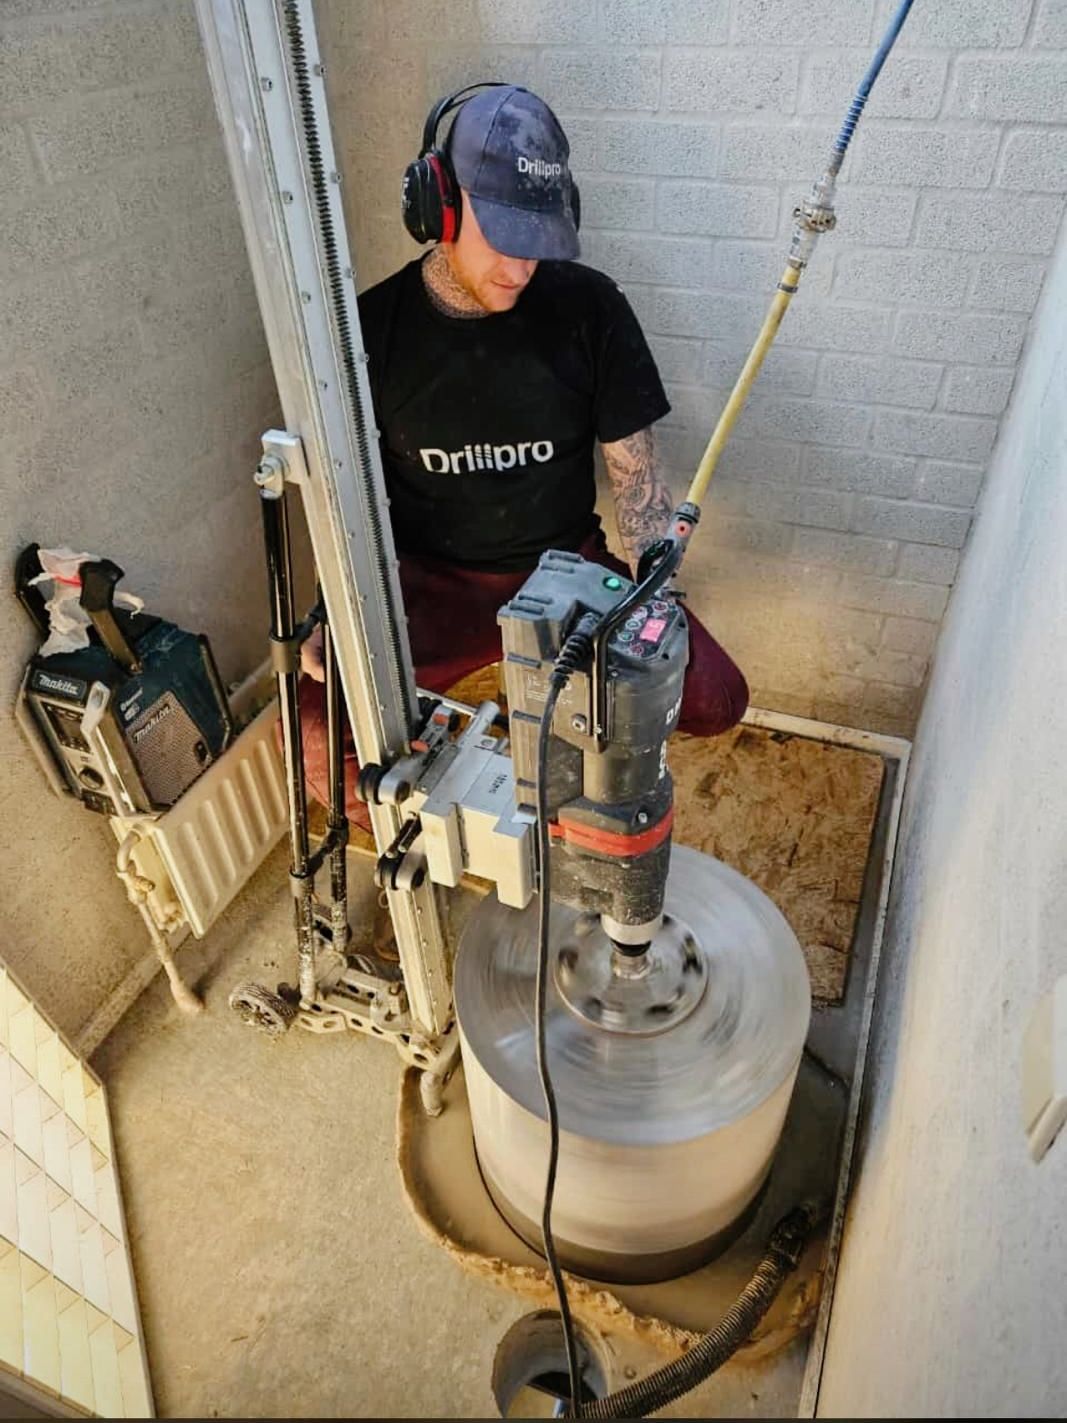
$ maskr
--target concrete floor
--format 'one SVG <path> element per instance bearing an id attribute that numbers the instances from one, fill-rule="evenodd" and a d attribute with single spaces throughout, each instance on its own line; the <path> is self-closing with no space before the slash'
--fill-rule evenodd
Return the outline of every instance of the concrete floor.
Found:
<path id="1" fill-rule="evenodd" d="M 396 1163 L 395 1115 L 403 1065 L 389 1046 L 357 1035 L 317 1036 L 297 1031 L 276 1042 L 242 1026 L 227 1007 L 229 989 L 245 977 L 271 983 L 292 975 L 293 945 L 284 853 L 279 847 L 206 940 L 179 951 L 184 973 L 203 991 L 208 1010 L 196 1020 L 179 1014 L 160 974 L 94 1056 L 93 1065 L 107 1084 L 157 1412 L 170 1417 L 496 1417 L 490 1381 L 495 1350 L 509 1326 L 531 1310 L 530 1301 L 468 1273 L 419 1231 L 403 1195 Z M 794 1413 L 807 1346 L 801 1338 L 768 1363 L 748 1368 L 732 1364 L 665 1416 L 788 1416 Z M 637 1362 L 641 1374 L 665 1361 L 651 1353 Z M 353 919 L 368 919 L 369 887 Z"/>
<path id="2" fill-rule="evenodd" d="M 401 1061 L 388 1046 L 356 1035 L 321 1037 L 297 1031 L 276 1042 L 240 1025 L 225 1002 L 233 983 L 249 977 L 272 983 L 292 970 L 293 944 L 283 851 L 275 852 L 206 941 L 181 950 L 182 970 L 203 990 L 208 1010 L 196 1020 L 180 1016 L 160 975 L 94 1056 L 93 1065 L 107 1084 L 157 1411 L 175 1417 L 496 1416 L 489 1384 L 495 1344 L 525 1307 L 504 1293 L 473 1281 L 418 1232 L 400 1191 L 395 1165 L 395 1116 Z"/>
<path id="3" fill-rule="evenodd" d="M 241 1025 L 226 1005 L 230 989 L 245 978 L 272 984 L 295 977 L 295 952 L 284 845 L 280 845 L 203 942 L 190 942 L 178 952 L 184 975 L 205 994 L 206 1013 L 192 1020 L 179 1013 L 160 974 L 91 1059 L 107 1086 L 151 1374 L 160 1417 L 497 1417 L 490 1381 L 496 1350 L 509 1327 L 537 1306 L 504 1283 L 470 1272 L 420 1229 L 406 1200 L 397 1163 L 396 1115 L 403 1065 L 389 1045 L 354 1034 L 319 1036 L 296 1030 L 274 1041 Z M 795 1417 L 811 1337 L 802 1335 L 766 1359 L 731 1364 L 659 1417 Z M 888 777 L 872 847 L 845 1002 L 815 1014 L 808 1045 L 837 1072 L 850 1077 L 864 998 L 892 789 Z M 765 1203 L 780 1190 L 779 1161 L 800 1162 L 799 1187 L 821 1149 L 827 1175 L 834 1176 L 843 1102 L 833 1103 L 832 1080 L 806 1059 Z M 351 891 L 355 947 L 370 937 L 374 894 L 369 860 L 352 857 Z M 658 1348 L 630 1338 L 610 1359 L 624 1371 L 615 1387 L 666 1362 Z M 685 1324 L 707 1328 L 705 1299 Z"/>

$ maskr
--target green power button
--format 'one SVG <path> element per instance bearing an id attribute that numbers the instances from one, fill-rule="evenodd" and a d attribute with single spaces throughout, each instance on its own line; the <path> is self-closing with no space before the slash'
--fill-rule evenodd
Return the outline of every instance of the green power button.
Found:
<path id="1" fill-rule="evenodd" d="M 622 579 L 615 575 L 609 575 L 603 579 L 603 586 L 612 591 L 616 591 L 622 588 L 623 584 Z"/>

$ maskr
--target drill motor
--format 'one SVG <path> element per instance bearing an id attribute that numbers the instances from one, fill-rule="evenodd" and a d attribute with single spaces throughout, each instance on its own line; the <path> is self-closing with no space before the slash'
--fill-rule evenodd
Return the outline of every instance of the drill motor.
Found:
<path id="1" fill-rule="evenodd" d="M 674 791 L 666 757 L 666 742 L 679 718 L 689 648 L 685 614 L 671 596 L 659 592 L 637 607 L 598 644 L 591 668 L 574 671 L 560 696 L 553 716 L 544 799 L 549 822 L 552 898 L 601 917 L 605 931 L 622 953 L 642 953 L 660 925 L 670 854 Z M 552 672 L 563 644 L 583 614 L 608 615 L 633 588 L 632 582 L 571 552 L 548 550 L 518 594 L 500 610 L 516 799 L 520 808 L 536 814 L 538 732 Z"/>

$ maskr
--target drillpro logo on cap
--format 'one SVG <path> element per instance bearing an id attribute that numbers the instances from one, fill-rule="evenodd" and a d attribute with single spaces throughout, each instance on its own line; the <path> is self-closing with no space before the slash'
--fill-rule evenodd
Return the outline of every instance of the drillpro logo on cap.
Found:
<path id="1" fill-rule="evenodd" d="M 519 173 L 548 178 L 553 178 L 561 176 L 564 170 L 562 164 L 557 162 L 551 163 L 536 158 L 532 159 L 519 155 L 516 161 L 516 168 Z"/>

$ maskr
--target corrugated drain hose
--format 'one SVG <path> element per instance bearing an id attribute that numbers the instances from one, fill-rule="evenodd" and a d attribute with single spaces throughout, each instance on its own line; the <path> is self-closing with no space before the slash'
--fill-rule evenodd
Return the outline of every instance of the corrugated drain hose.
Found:
<path id="1" fill-rule="evenodd" d="M 660 1410 L 694 1388 L 724 1364 L 749 1337 L 776 1298 L 787 1275 L 795 1269 L 808 1239 L 827 1211 L 823 1205 L 805 1204 L 789 1212 L 773 1230 L 764 1256 L 752 1278 L 720 1323 L 680 1358 L 626 1388 L 597 1400 L 580 1404 L 575 1415 L 584 1418 L 639 1418 Z"/>

